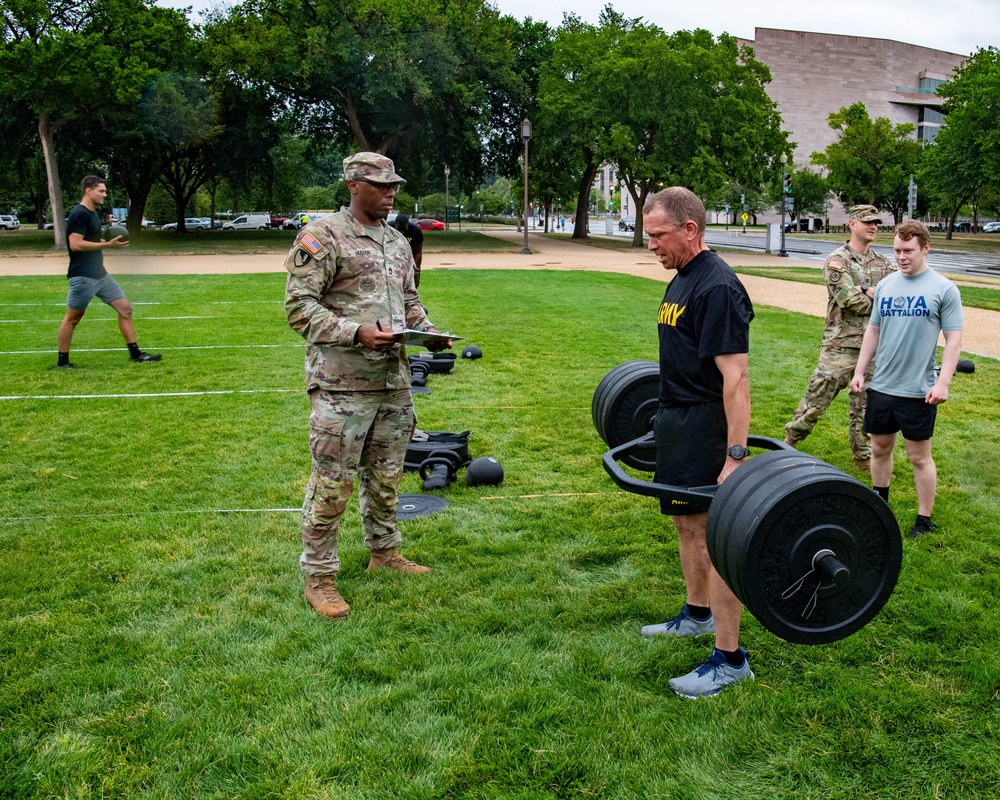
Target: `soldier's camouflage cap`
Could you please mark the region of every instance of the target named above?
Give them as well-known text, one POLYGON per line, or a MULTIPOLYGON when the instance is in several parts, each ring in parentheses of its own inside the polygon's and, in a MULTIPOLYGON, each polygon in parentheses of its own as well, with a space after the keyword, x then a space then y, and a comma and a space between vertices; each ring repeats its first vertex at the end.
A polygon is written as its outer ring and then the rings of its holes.
POLYGON ((362 179, 376 183, 389 184, 402 184, 407 181, 395 172, 392 160, 383 155, 372 152, 359 152, 343 160, 344 181, 362 179))
POLYGON ((881 224, 882 220, 876 207, 872 205, 860 205, 849 208, 849 219, 864 222, 874 222, 881 224))

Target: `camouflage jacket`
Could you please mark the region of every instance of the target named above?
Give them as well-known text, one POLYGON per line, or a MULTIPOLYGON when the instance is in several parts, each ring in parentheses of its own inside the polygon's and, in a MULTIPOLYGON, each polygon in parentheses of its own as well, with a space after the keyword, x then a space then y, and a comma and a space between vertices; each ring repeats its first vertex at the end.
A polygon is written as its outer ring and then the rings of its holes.
POLYGON ((404 236, 383 222, 384 246, 370 237, 346 208, 301 228, 284 264, 288 274, 284 308, 289 323, 307 342, 305 364, 307 392, 317 388, 332 391, 381 391, 410 387, 410 373, 405 347, 401 343, 385 351, 374 351, 354 342, 357 330, 362 326, 381 325, 385 330, 426 329, 432 327, 423 309, 414 282, 414 266, 410 248, 404 236))
POLYGON ((824 264, 823 273, 828 293, 828 307, 822 345, 849 348, 860 348, 863 336, 872 308, 872 300, 861 291, 861 283, 867 283, 873 287, 883 278, 897 269, 893 262, 871 249, 863 256, 846 244, 831 253, 824 264))

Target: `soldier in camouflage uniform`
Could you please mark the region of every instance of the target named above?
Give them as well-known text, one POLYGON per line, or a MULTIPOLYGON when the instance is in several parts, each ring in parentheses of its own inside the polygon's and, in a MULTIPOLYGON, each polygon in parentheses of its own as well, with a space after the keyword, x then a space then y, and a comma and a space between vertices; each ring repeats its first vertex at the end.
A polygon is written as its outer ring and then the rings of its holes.
MULTIPOLYGON (((285 262, 287 277, 285 309, 288 322, 306 341, 306 384, 312 406, 310 421, 311 476, 306 490, 302 522, 303 550, 299 564, 306 577, 305 600, 319 613, 332 619, 346 618, 351 609, 338 592, 335 577, 341 565, 336 552, 339 523, 356 480, 360 476, 359 501, 366 546, 372 551, 368 570, 387 568, 420 575, 431 570, 404 558, 396 551, 401 539, 396 523, 397 500, 405 453, 414 427, 408 358, 398 332, 406 328, 435 331, 426 316, 414 284, 414 265, 410 248, 404 236, 385 223, 399 185, 405 182, 395 171, 391 160, 377 153, 362 152, 344 159, 344 177, 351 195, 350 206, 301 228, 285 262)), ((431 349, 451 347, 450 339, 431 349)))
MULTIPOLYGON (((810 379, 805 396, 798 406, 791 422, 785 424, 786 443, 794 447, 808 436, 822 415, 840 391, 849 386, 858 358, 864 332, 871 312, 875 286, 884 277, 897 269, 891 261, 870 248, 877 234, 877 227, 881 222, 876 208, 870 204, 850 208, 849 227, 852 235, 847 244, 831 253, 824 266, 823 272, 828 294, 828 310, 818 365, 810 379)), ((849 440, 856 469, 870 471, 871 446, 870 437, 863 430, 866 392, 849 392, 849 440)), ((865 374, 866 386, 871 379, 874 368, 873 363, 865 374)))

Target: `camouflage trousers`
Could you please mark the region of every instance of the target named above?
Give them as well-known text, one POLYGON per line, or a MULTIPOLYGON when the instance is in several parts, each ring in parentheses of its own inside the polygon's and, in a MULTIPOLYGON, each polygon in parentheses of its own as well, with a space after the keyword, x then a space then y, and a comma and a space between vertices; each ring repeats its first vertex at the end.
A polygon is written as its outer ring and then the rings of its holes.
MULTIPOLYGON (((809 381, 805 396, 796 409, 792 421, 785 425, 786 437, 795 442, 806 439, 839 392, 848 387, 853 376, 860 350, 852 348, 822 347, 818 364, 809 381)), ((863 461, 871 458, 871 442, 863 427, 866 401, 866 392, 874 371, 874 362, 870 362, 865 374, 865 387, 862 393, 849 392, 849 444, 855 460, 863 461)))
POLYGON ((409 389, 381 392, 329 392, 315 389, 311 394, 310 441, 312 472, 306 489, 302 518, 303 553, 300 558, 300 569, 308 575, 334 575, 340 570, 337 546, 340 521, 353 490, 356 478, 360 477, 359 503, 366 547, 372 550, 396 547, 402 539, 396 525, 398 493, 404 470, 404 459, 415 425, 413 404, 409 389))

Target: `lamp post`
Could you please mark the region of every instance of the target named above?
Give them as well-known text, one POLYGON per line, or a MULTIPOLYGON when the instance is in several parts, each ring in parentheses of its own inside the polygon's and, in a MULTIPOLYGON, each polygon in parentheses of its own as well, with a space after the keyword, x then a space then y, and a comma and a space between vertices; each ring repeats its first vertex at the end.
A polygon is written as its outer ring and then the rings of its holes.
POLYGON ((781 222, 780 245, 779 256, 784 258, 788 256, 785 246, 785 217, 786 203, 785 184, 786 166, 788 161, 788 157, 786 153, 782 153, 780 158, 782 173, 782 178, 781 185, 782 189, 781 198, 781 222))
POLYGON ((445 165, 444 169, 444 173, 446 185, 446 196, 445 219, 445 229, 449 231, 449 222, 448 209, 450 204, 449 195, 449 183, 450 169, 448 165, 445 165))
POLYGON ((531 137, 532 129, 532 123, 526 117, 521 124, 521 136, 524 142, 524 202, 523 206, 524 222, 524 243, 521 252, 523 254, 531 254, 528 244, 528 144, 531 137))

